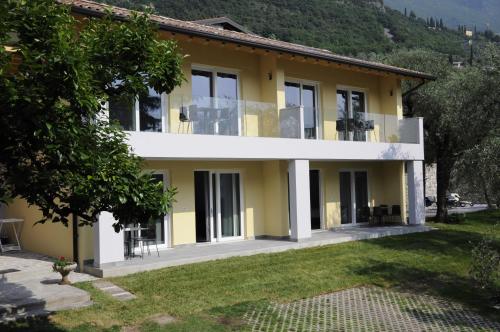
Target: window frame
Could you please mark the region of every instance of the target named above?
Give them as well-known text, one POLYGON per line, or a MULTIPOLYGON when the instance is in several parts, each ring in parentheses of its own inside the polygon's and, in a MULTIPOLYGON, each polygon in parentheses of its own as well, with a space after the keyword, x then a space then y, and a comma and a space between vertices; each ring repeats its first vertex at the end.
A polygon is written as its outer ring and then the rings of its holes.
MULTIPOLYGON (((123 130, 129 132, 134 132, 157 133, 168 133, 168 115, 167 111, 168 99, 168 95, 164 92, 160 94, 161 122, 161 131, 157 132, 148 131, 144 131, 140 130, 140 107, 139 96, 134 96, 134 122, 135 126, 134 130, 123 130)), ((109 100, 106 100, 105 107, 106 112, 106 116, 110 121, 110 109, 109 100)))
MULTIPOLYGON (((285 88, 287 82, 288 83, 299 84, 300 94, 300 107, 303 107, 303 85, 309 86, 313 86, 315 90, 315 96, 314 100, 315 106, 315 120, 316 134, 316 138, 311 140, 321 140, 323 137, 323 132, 321 124, 322 122, 322 115, 320 103, 320 82, 316 81, 308 80, 285 76, 283 87, 285 88)), ((286 94, 285 96, 285 102, 286 100, 286 94)))
MULTIPOLYGON (((218 93, 217 80, 217 74, 227 74, 236 76, 236 100, 238 111, 238 136, 242 136, 243 128, 241 103, 239 102, 241 98, 241 84, 240 71, 236 69, 194 63, 191 66, 190 74, 191 76, 191 84, 192 82, 192 71, 200 71, 204 72, 211 73, 211 84, 212 88, 210 92, 211 94, 210 98, 212 98, 215 102, 215 107, 217 107, 217 98, 218 93)), ((192 91, 192 84, 191 87, 191 98, 193 98, 192 91)))
MULTIPOLYGON (((353 118, 353 114, 352 95, 353 92, 358 93, 363 93, 364 97, 364 113, 367 114, 369 113, 369 108, 368 103, 369 99, 368 97, 369 93, 369 89, 343 85, 337 85, 335 95, 337 99, 339 91, 343 91, 347 92, 347 97, 348 101, 347 106, 348 106, 347 113, 347 119, 353 118)), ((349 139, 344 141, 354 141, 354 133, 349 132, 349 139)), ((338 109, 336 104, 336 109, 335 109, 337 121, 339 118, 338 109)), ((368 134, 366 134, 364 142, 369 141, 368 140, 368 134)), ((358 142, 362 142, 364 141, 356 141, 358 142)))

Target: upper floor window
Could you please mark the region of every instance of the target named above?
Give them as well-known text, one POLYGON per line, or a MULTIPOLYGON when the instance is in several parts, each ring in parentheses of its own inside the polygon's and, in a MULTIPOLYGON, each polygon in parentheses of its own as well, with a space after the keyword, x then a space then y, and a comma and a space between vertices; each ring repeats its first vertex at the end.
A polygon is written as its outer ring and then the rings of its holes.
POLYGON ((237 100, 238 98, 238 80, 236 74, 219 72, 218 71, 196 70, 192 70, 192 93, 193 99, 207 98, 216 97, 220 99, 237 100))
POLYGON ((317 103, 317 89, 315 85, 309 84, 303 84, 299 82, 293 82, 287 81, 285 84, 285 102, 287 108, 294 107, 303 107, 304 117, 304 137, 307 139, 314 139, 318 138, 318 126, 317 103))
POLYGON ((343 140, 366 141, 366 130, 365 126, 366 114, 366 96, 365 92, 346 89, 337 90, 337 130, 339 133, 339 139, 343 140))
POLYGON ((235 136, 239 135, 241 126, 239 105, 238 100, 238 76, 233 73, 227 73, 215 70, 197 69, 192 69, 192 104, 189 108, 189 117, 193 124, 193 133, 197 134, 224 135, 230 135, 235 136))
POLYGON ((163 124, 163 108, 161 95, 152 88, 148 88, 148 93, 145 95, 137 97, 124 95, 110 97, 108 101, 109 120, 117 120, 125 131, 131 131, 162 132, 163 124))

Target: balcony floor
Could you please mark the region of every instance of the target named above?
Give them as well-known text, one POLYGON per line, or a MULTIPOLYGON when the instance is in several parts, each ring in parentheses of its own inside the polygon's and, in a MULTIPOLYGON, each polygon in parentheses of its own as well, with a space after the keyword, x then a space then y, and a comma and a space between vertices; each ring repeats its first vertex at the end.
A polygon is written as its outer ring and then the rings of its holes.
POLYGON ((321 246, 346 242, 392 236, 431 231, 433 228, 423 225, 413 226, 371 227, 359 227, 341 228, 330 231, 314 231, 311 238, 298 242, 293 242, 285 240, 267 239, 244 240, 211 244, 201 244, 181 246, 161 251, 159 258, 156 254, 156 250, 151 251, 151 256, 145 255, 144 259, 138 257, 115 263, 107 263, 97 268, 89 265, 84 267, 84 272, 100 277, 106 277, 121 276, 134 273, 175 266, 240 256, 248 256, 257 254, 283 252, 283 251, 321 246))

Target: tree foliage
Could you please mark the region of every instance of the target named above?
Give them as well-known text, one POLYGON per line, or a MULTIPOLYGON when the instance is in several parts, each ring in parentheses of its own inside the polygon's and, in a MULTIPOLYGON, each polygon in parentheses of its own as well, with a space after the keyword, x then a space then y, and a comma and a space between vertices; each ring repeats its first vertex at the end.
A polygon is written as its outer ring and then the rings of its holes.
MULTIPOLYGON (((491 45, 480 52, 477 63, 473 66, 468 66, 464 68, 453 68, 445 55, 419 50, 393 53, 384 59, 388 62, 397 65, 434 74, 438 78, 404 97, 405 109, 407 115, 424 117, 425 140, 426 146, 426 161, 437 163, 437 190, 438 210, 437 214, 440 219, 446 218, 446 196, 450 185, 451 175, 456 163, 464 157, 468 151, 483 145, 487 139, 493 135, 500 122, 500 56, 500 52, 497 47, 491 45)), ((407 91, 413 86, 407 85, 405 89, 407 91)))
POLYGON ((106 3, 126 8, 141 9, 151 5, 157 13, 169 17, 187 20, 196 20, 222 16, 228 16, 257 34, 267 37, 275 36, 276 39, 327 49, 339 54, 356 55, 360 53, 377 53, 386 52, 399 48, 409 48, 420 47, 447 53, 463 55, 462 35, 454 31, 436 31, 428 29, 425 20, 415 17, 411 19, 397 11, 383 6, 383 0, 352 0, 348 1, 330 0, 258 0, 250 1, 228 0, 211 0, 209 7, 206 0, 98 0, 106 3), (384 28, 389 29, 392 38, 388 38, 384 32, 384 28))
POLYGON ((484 142, 480 145, 475 146, 465 152, 463 156, 458 161, 452 177, 452 182, 453 190, 459 192, 470 200, 476 202, 486 202, 490 208, 494 204, 500 207, 500 133, 497 132, 486 138, 484 142))
POLYGON ((40 222, 52 221, 67 224, 71 214, 78 216, 82 224, 96 222, 99 212, 110 211, 118 221, 115 228, 127 223, 142 222, 156 218, 167 212, 173 200, 174 188, 163 193, 163 187, 154 181, 151 175, 142 171, 142 160, 130 151, 126 135, 117 124, 108 122, 103 112, 103 103, 109 96, 119 94, 139 95, 147 91, 147 86, 152 86, 158 92, 169 92, 183 81, 181 68, 182 58, 178 53, 175 42, 156 40, 155 26, 150 23, 147 14, 135 14, 126 22, 113 21, 110 17, 87 19, 79 23, 70 13, 70 8, 56 3, 52 0, 8 0, 0 3, 0 40, 4 46, 14 33, 17 40, 14 51, 7 52, 2 46, 0 56, 0 197, 21 197, 30 204, 38 206, 44 215, 40 222))

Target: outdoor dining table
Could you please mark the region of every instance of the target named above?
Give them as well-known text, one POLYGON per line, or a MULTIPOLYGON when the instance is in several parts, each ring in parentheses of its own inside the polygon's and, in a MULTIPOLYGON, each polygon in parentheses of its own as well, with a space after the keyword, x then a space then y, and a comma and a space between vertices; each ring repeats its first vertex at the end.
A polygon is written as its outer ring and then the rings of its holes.
POLYGON ((0 252, 13 251, 18 250, 16 251, 21 251, 20 236, 24 220, 15 218, 9 218, 5 219, 0 219, 0 252), (2 233, 2 229, 7 229, 8 224, 9 226, 10 224, 13 235, 14 235, 15 243, 10 244, 6 244, 2 243, 2 239, 1 235, 2 233))
POLYGON ((125 235, 128 238, 127 243, 128 248, 127 256, 130 258, 135 256, 134 250, 133 239, 133 232, 139 231, 142 230, 146 230, 149 228, 146 228, 138 226, 134 226, 130 227, 125 227, 123 230, 123 231, 129 233, 125 235))

